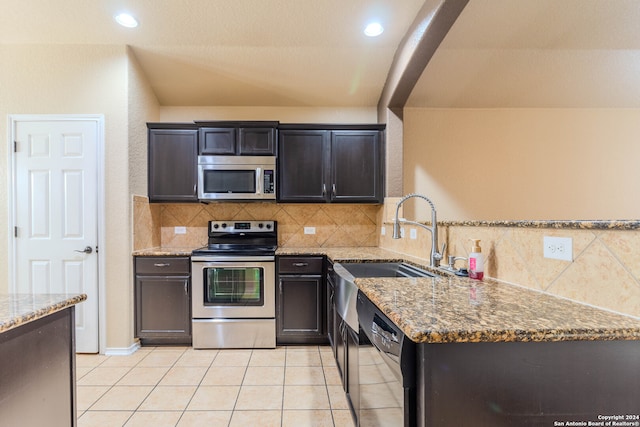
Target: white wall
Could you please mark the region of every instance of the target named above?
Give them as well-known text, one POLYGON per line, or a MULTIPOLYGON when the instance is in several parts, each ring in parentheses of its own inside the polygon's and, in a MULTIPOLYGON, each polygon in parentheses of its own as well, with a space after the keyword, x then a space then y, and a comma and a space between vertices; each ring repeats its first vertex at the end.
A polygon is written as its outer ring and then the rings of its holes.
MULTIPOLYGON (((404 193, 419 192, 431 197, 437 207, 439 220, 512 220, 527 219, 553 220, 636 219, 640 217, 640 200, 637 196, 640 171, 636 163, 640 155, 640 109, 432 109, 406 108, 404 115, 404 193)), ((428 212, 420 205, 421 219, 429 219, 428 212)))
MULTIPOLYGON (((131 237, 129 176, 128 107, 127 91, 128 87, 127 51, 125 46, 50 45, 0 45, 0 88, 0 135, 8 135, 6 115, 13 114, 103 114, 105 118, 105 201, 108 214, 106 218, 106 242, 99 242, 101 253, 107 257, 105 262, 107 322, 107 347, 128 347, 132 342, 132 327, 133 321, 130 264, 131 237)), ((8 247, 8 225, 7 174, 1 174, 0 182, 0 243, 0 265, 1 289, 7 289, 8 265, 6 264, 8 247)), ((0 149, 0 163, 7 165, 8 147, 0 149)), ((7 147, 8 141, 3 137, 3 145, 7 147)))
POLYGON ((279 121, 283 123, 368 123, 373 124, 377 123, 376 107, 367 108, 296 107, 180 107, 162 106, 160 112, 160 122, 190 122, 200 120, 264 120, 279 121))

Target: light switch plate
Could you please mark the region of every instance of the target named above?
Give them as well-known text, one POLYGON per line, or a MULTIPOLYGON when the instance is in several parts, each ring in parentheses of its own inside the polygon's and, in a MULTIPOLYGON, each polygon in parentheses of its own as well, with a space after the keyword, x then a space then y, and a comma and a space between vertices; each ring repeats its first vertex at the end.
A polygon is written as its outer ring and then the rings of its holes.
POLYGON ((316 234, 316 228, 314 227, 304 227, 304 234, 308 234, 311 235, 316 234))
POLYGON ((186 227, 184 226, 177 226, 175 227, 174 228, 174 233, 177 234, 186 234, 186 227))
POLYGON ((411 228, 410 231, 410 239, 414 239, 413 240, 417 239, 417 230, 415 228, 411 228))
POLYGON ((572 252, 572 238, 543 236, 543 253, 545 258, 555 259, 569 261, 573 261, 572 252))
POLYGON ((386 234, 386 227, 382 226, 381 229, 381 236, 385 236, 386 234))

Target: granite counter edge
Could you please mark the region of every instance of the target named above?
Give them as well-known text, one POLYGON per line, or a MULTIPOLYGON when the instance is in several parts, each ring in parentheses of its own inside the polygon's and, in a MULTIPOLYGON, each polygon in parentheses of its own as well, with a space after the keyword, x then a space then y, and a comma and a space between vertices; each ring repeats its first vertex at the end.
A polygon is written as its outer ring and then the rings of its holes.
MULTIPOLYGON (((87 298, 87 294, 79 294, 70 297, 66 296, 62 299, 55 302, 44 303, 39 307, 31 311, 17 315, 5 320, 0 320, 0 333, 6 332, 28 323, 45 317, 49 315, 85 301, 87 298)), ((7 298, 13 298, 10 294, 7 298)))

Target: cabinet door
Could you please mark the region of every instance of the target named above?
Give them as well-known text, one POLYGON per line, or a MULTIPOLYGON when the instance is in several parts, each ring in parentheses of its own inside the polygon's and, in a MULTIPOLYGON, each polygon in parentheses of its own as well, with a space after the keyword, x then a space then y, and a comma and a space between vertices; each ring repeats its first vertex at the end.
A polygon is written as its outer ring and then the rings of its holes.
POLYGON ((231 127, 229 128, 201 128, 199 132, 199 154, 204 155, 236 155, 236 129, 231 127))
POLYGON ((327 201, 327 194, 326 174, 328 163, 328 158, 327 154, 329 138, 329 132, 321 130, 281 130, 279 134, 278 161, 278 201, 287 202, 309 202, 322 203, 327 201))
POLYGON ((276 153, 276 142, 275 138, 276 133, 275 128, 240 128, 239 133, 238 150, 240 155, 267 155, 274 156, 276 153))
POLYGON ((383 185, 381 142, 381 131, 334 131, 331 135, 331 187, 330 198, 332 202, 361 202, 382 203, 383 193, 382 189, 383 185))
POLYGON ((277 338, 279 343, 313 343, 326 342, 323 324, 323 283, 322 276, 289 276, 281 275, 279 279, 279 289, 277 301, 277 338))
POLYGON ((193 129, 182 130, 178 129, 149 129, 148 140, 148 195, 151 202, 197 202, 197 130, 193 129))
POLYGON ((168 343, 191 343, 191 319, 189 289, 190 276, 145 276, 137 275, 136 280, 136 335, 145 343, 155 343, 159 344, 168 343))

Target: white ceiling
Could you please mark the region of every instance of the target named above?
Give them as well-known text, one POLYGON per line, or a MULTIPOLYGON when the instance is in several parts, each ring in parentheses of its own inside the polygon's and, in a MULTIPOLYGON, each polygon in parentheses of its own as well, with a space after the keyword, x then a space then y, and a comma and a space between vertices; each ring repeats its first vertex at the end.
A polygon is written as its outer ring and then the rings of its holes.
MULTIPOLYGON (((0 17, 0 43, 114 44, 131 46, 162 106, 309 106, 376 107, 396 49, 425 0, 4 0, 0 17), (128 10, 138 17, 141 26, 134 30, 119 27, 111 18, 120 10, 128 10), (365 22, 379 17, 387 31, 374 40, 361 34, 365 22)), ((640 0, 471 0, 423 73, 409 100, 407 106, 475 108, 516 107, 640 107, 640 0)))
POLYGON ((640 108, 640 0, 470 0, 449 32, 425 70, 407 102, 407 106, 454 108, 516 108, 521 107, 548 108, 561 107, 574 108, 605 107, 640 108))
POLYGON ((283 0, 5 0, 0 15, 0 40, 4 43, 126 44, 131 46, 161 104, 175 106, 338 106, 371 107, 377 103, 396 49, 425 0, 283 0), (114 23, 113 16, 121 10, 128 10, 141 22, 137 29, 125 29, 114 23), (374 40, 362 34, 365 24, 372 19, 379 19, 387 31, 374 40))

